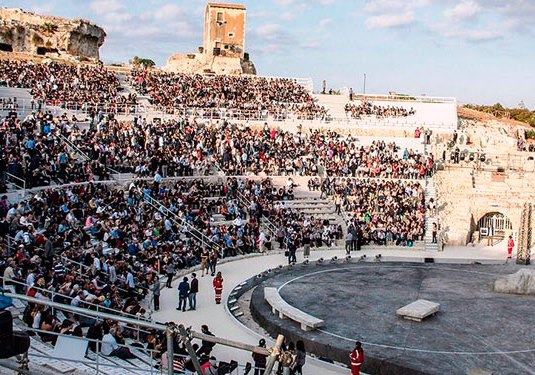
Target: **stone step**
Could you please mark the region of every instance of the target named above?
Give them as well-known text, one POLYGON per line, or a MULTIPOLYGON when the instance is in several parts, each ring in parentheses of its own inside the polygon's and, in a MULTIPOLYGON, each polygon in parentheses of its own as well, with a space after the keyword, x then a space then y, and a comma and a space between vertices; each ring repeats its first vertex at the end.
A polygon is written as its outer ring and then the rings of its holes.
POLYGON ((284 202, 280 202, 278 203, 282 204, 287 207, 292 207, 292 208, 297 206, 300 207, 318 207, 333 206, 334 208, 334 203, 330 201, 288 201, 284 202))
POLYGON ((331 214, 335 212, 335 208, 334 207, 330 207, 326 208, 320 207, 315 208, 313 207, 304 207, 306 208, 300 207, 293 207, 291 208, 296 209, 305 214, 331 214))
MULTIPOLYGON (((210 226, 228 226, 233 225, 234 220, 215 220, 210 222, 210 226)), ((242 221, 244 224, 248 223, 248 220, 246 219, 242 221)))

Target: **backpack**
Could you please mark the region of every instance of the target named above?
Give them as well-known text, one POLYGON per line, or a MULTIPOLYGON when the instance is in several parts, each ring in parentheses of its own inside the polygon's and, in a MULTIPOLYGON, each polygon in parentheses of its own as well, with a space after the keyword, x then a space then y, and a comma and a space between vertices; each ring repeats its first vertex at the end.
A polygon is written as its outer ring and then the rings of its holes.
POLYGON ((4 296, 4 291, 5 291, 1 286, 0 289, 0 310, 4 310, 11 306, 12 306, 12 298, 10 297, 4 296))

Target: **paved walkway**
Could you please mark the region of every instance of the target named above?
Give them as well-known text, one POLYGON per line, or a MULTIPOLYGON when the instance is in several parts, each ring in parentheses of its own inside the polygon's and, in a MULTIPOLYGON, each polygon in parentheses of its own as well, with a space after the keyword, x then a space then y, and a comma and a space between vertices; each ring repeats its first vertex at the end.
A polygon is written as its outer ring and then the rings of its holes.
MULTIPOLYGON (((175 310, 178 304, 177 288, 178 280, 174 282, 171 289, 163 288, 161 295, 161 308, 159 312, 153 314, 153 318, 158 321, 175 321, 200 332, 201 324, 207 324, 212 332, 217 336, 252 344, 257 344, 260 335, 250 330, 239 323, 226 311, 225 303, 231 290, 246 279, 267 269, 276 267, 281 264, 286 264, 286 259, 281 253, 249 258, 219 265, 218 270, 222 272, 224 279, 223 301, 221 305, 216 305, 210 276, 200 277, 200 272, 197 272, 199 280, 200 292, 197 297, 197 311, 180 312, 175 310)), ((483 261, 505 261, 506 253, 505 243, 492 248, 482 247, 460 247, 446 248, 444 252, 437 252, 413 251, 405 249, 388 249, 384 248, 352 253, 353 257, 366 254, 368 260, 372 260, 378 254, 382 254, 382 261, 395 260, 406 260, 429 257, 444 261, 453 260, 483 261)), ((304 369, 306 374, 348 374, 350 370, 309 358, 304 369)), ((241 364, 252 362, 250 353, 216 344, 213 353, 220 360, 236 360, 241 364)), ((336 255, 340 258, 345 257, 345 252, 340 249, 331 250, 313 251, 311 255, 312 261, 321 257, 328 259, 336 255)), ((298 253, 298 262, 303 260, 302 253, 298 253)), ((273 341, 268 339, 268 346, 273 341)))

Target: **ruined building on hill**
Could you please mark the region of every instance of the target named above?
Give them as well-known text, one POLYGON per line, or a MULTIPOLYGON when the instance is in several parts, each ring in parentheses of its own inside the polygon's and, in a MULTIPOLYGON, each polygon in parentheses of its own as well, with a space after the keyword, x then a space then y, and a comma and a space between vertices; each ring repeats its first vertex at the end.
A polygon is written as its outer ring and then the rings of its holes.
POLYGON ((205 10, 203 47, 199 47, 198 53, 182 54, 176 54, 169 57, 165 70, 183 73, 196 73, 201 74, 205 73, 226 74, 257 74, 254 64, 250 61, 249 56, 245 51, 246 29, 246 9, 243 5, 235 4, 208 3, 205 10))

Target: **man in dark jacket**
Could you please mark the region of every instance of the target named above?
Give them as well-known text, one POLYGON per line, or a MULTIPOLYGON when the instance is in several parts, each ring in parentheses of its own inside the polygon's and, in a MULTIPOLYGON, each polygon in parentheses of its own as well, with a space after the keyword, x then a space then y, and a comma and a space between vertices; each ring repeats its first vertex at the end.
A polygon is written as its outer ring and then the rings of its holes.
POLYGON ((196 277, 196 273, 192 273, 192 279, 190 284, 190 288, 188 298, 189 306, 189 310, 195 310, 196 308, 196 294, 198 293, 199 289, 198 279, 196 277))
MULTIPOLYGON (((254 375, 264 375, 267 362, 267 356, 262 354, 254 353, 252 355, 254 362, 254 369, 255 367, 254 375)), ((258 347, 262 348, 266 348, 266 343, 264 339, 260 339, 258 347)))
MULTIPOLYGON (((209 356, 212 351, 212 350, 215 345, 215 343, 207 342, 209 341, 202 340, 202 344, 200 348, 198 349, 196 353, 199 357, 203 355, 209 356)), ((202 325, 201 328, 201 333, 202 333, 209 336, 214 336, 214 334, 210 332, 208 326, 206 325, 202 325)))
POLYGON ((184 277, 182 282, 178 285, 179 299, 179 304, 176 310, 179 310, 186 311, 186 302, 190 288, 187 277, 184 277))
POLYGON ((45 253, 45 257, 46 259, 51 261, 55 256, 55 251, 54 246, 50 238, 46 237, 45 240, 44 247, 45 253))
POLYGON ((175 270, 174 265, 172 260, 170 260, 166 267, 167 279, 166 286, 167 288, 171 288, 171 284, 175 273, 175 270))

